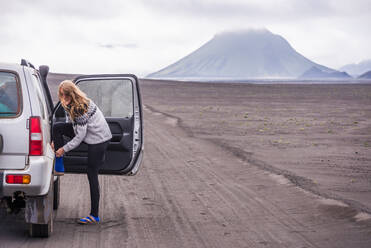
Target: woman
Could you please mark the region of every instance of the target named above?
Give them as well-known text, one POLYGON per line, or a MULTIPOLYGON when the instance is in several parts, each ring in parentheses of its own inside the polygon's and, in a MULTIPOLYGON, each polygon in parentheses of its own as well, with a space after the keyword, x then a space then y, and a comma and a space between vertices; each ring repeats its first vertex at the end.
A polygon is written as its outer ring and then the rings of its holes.
POLYGON ((62 157, 65 153, 70 151, 79 146, 82 141, 88 144, 88 159, 87 174, 90 188, 91 204, 91 211, 89 216, 79 219, 78 222, 82 224, 99 223, 100 220, 98 215, 99 205, 99 186, 98 175, 99 167, 104 163, 105 153, 109 141, 112 137, 109 127, 101 111, 91 99, 87 98, 85 94, 70 80, 66 80, 60 83, 58 91, 58 96, 62 106, 66 111, 71 122, 61 123, 56 123, 53 127, 53 138, 57 160, 62 157), (62 135, 68 136, 72 138, 70 141, 64 144, 62 135))

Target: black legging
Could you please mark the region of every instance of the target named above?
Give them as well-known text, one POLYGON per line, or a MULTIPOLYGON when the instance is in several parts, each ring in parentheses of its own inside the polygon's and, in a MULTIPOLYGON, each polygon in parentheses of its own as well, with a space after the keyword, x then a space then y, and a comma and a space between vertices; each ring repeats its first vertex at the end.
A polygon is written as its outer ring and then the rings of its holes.
MULTIPOLYGON (((109 141, 97 144, 88 144, 88 159, 87 174, 90 188, 91 206, 91 215, 98 217, 99 207, 99 201, 100 197, 99 188, 98 172, 100 167, 103 165, 105 158, 105 152, 108 146, 109 141)), ((72 125, 71 123, 56 123, 53 127, 53 139, 55 148, 55 152, 64 145, 63 135, 72 138, 75 136, 72 125)))

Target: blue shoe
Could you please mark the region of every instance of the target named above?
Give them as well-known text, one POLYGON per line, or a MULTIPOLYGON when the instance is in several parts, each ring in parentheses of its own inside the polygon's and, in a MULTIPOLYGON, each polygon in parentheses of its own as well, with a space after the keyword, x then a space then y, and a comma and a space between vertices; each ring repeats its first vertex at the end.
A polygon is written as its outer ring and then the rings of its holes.
POLYGON ((56 157, 55 160, 55 175, 59 176, 64 175, 64 169, 63 156, 59 157, 56 157))
POLYGON ((81 217, 78 221, 79 224, 99 224, 100 220, 100 218, 98 217, 92 216, 94 215, 89 215, 89 216, 82 218, 81 217))

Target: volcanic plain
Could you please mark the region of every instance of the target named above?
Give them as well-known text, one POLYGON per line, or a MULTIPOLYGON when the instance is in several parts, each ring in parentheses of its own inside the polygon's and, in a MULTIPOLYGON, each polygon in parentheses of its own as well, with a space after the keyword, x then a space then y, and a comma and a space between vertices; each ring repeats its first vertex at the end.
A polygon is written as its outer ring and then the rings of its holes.
MULTIPOLYGON (((86 175, 66 174, 61 181, 61 202, 58 210, 54 212, 54 232, 49 239, 33 239, 28 237, 22 214, 15 216, 0 212, 0 247, 186 247, 302 247, 347 247, 371 248, 371 84, 294 84, 201 83, 152 80, 141 79, 140 83, 144 110, 144 160, 138 174, 132 177, 99 175, 101 194, 100 210, 101 224, 92 226, 81 226, 76 223, 77 219, 88 214, 90 203, 89 189, 86 175)), ((51 74, 49 80, 53 96, 56 101, 57 83, 73 75, 51 74)))

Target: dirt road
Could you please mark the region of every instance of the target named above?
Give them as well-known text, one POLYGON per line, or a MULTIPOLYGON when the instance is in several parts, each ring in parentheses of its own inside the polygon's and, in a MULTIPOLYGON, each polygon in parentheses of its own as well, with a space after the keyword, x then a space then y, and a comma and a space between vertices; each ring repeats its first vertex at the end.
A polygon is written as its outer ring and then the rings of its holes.
POLYGON ((154 107, 147 105, 145 112, 145 159, 139 174, 134 177, 100 176, 101 190, 101 202, 100 211, 102 222, 99 226, 80 226, 75 222, 78 217, 85 216, 89 209, 89 193, 86 175, 67 175, 62 178, 62 190, 60 209, 55 214, 54 234, 48 239, 34 239, 28 238, 22 215, 8 217, 1 211, 0 218, 0 247, 174 247, 337 247, 371 247, 371 222, 368 215, 360 213, 343 203, 325 199, 301 189, 282 176, 270 173, 237 157, 233 154, 208 141, 189 136, 178 124, 179 120, 156 111, 154 107))
POLYGON ((296 185, 318 195, 342 201, 359 210, 371 213, 371 84, 336 84, 332 83, 310 84, 269 84, 213 83, 198 83, 142 80, 146 101, 160 111, 178 117, 181 125, 189 135, 210 141, 233 153, 238 157, 267 171, 283 175, 296 185))

